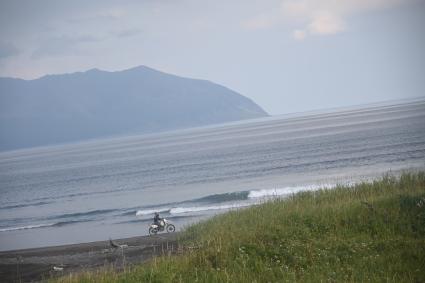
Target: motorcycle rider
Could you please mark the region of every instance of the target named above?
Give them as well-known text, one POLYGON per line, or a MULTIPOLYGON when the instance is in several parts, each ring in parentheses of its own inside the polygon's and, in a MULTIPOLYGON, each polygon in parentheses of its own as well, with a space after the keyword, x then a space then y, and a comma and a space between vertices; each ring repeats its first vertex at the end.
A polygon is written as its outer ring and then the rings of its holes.
POLYGON ((164 223, 163 218, 161 218, 159 217, 159 213, 157 212, 155 212, 153 221, 156 226, 157 224, 160 229, 163 229, 164 223))

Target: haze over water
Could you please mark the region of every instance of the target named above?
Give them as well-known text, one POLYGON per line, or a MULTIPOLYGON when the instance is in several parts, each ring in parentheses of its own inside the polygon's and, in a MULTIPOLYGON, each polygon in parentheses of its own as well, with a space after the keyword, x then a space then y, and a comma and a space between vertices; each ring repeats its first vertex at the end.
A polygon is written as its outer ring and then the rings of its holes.
POLYGON ((317 189, 324 185, 331 186, 373 179, 391 170, 395 173, 408 169, 425 169, 425 100, 402 104, 373 106, 328 113, 319 113, 295 117, 278 117, 151 135, 126 137, 93 141, 77 144, 37 148, 0 153, 0 250, 6 250, 119 238, 146 234, 153 211, 160 211, 161 215, 173 221, 178 228, 220 212, 256 204, 273 195, 284 196, 300 190, 317 189))

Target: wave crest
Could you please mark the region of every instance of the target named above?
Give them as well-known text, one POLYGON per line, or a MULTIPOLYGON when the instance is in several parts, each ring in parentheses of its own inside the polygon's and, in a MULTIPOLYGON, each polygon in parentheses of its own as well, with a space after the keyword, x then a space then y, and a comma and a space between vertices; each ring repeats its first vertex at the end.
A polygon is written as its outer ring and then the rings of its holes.
POLYGON ((170 210, 170 214, 176 214, 193 212, 197 212, 215 210, 221 210, 239 208, 250 206, 256 204, 254 203, 240 203, 236 204, 228 204, 224 205, 208 206, 188 207, 181 207, 173 208, 170 210))
POLYGON ((47 223, 31 225, 24 226, 12 227, 1 228, 0 231, 1 232, 6 232, 22 230, 35 229, 40 228, 55 227, 59 227, 76 223, 87 222, 91 220, 71 220, 69 221, 64 221, 52 223, 47 223))
POLYGON ((156 209, 139 210, 136 212, 136 216, 143 216, 153 214, 156 212, 169 212, 171 208, 158 208, 156 209))
POLYGON ((251 199, 256 198, 278 197, 282 197, 290 195, 298 192, 305 191, 313 191, 321 189, 325 187, 327 188, 331 188, 335 187, 335 185, 331 185, 327 184, 329 185, 312 185, 302 186, 288 187, 272 189, 254 190, 250 191, 247 197, 251 199))
POLYGON ((259 203, 257 199, 267 199, 273 197, 285 197, 298 192, 305 191, 313 191, 321 189, 325 187, 330 188, 335 187, 335 185, 311 185, 287 187, 272 189, 253 190, 230 193, 218 194, 211 195, 189 201, 178 203, 184 206, 176 206, 150 207, 149 209, 139 210, 136 212, 136 216, 142 216, 151 215, 157 212, 161 213, 178 214, 216 210, 224 210, 245 207, 255 205, 259 203), (193 203, 206 203, 207 201, 210 205, 193 206, 193 203), (192 206, 188 205, 192 204, 192 206))
POLYGON ((47 223, 49 224, 44 224, 30 225, 18 227, 9 227, 0 229, 0 232, 6 232, 11 231, 24 230, 37 228, 50 227, 51 227, 58 223, 47 223))

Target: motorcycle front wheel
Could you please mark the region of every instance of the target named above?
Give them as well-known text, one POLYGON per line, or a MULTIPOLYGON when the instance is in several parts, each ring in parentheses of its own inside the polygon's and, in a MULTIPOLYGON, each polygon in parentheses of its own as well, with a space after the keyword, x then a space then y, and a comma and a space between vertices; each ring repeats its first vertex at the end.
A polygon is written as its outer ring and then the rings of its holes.
POLYGON ((175 230, 175 226, 173 224, 169 224, 166 229, 168 233, 174 232, 175 230))
POLYGON ((149 230, 149 235, 156 235, 158 231, 156 230, 158 229, 150 227, 149 230))

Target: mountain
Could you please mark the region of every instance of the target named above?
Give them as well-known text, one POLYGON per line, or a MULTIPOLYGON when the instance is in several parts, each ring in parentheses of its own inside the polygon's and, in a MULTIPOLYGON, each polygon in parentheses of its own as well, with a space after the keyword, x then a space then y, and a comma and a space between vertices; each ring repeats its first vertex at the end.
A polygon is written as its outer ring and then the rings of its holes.
POLYGON ((103 137, 137 133, 147 133, 198 126, 267 116, 266 112, 249 99, 225 87, 205 80, 191 79, 165 73, 143 66, 122 71, 110 72, 95 69, 77 73, 45 76, 34 80, 27 80, 7 78, 0 78, 0 150, 5 150, 75 141, 103 137))

